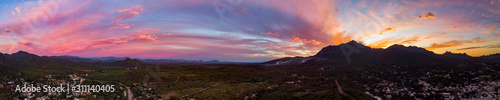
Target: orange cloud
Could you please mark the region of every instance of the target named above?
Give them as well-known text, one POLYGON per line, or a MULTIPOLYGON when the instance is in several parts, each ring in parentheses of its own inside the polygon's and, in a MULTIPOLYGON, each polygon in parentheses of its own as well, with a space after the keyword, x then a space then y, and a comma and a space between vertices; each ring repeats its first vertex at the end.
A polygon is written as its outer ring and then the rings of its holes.
POLYGON ((443 33, 439 33, 436 35, 444 35, 449 34, 444 32, 443 33))
POLYGON ((458 50, 466 50, 473 49, 486 48, 500 48, 500 44, 494 44, 496 45, 492 45, 480 46, 469 47, 457 49, 458 50))
POLYGON ((396 31, 396 29, 392 28, 389 28, 385 29, 385 31, 396 31))
POLYGON ((312 40, 302 39, 296 36, 293 36, 293 38, 288 40, 293 41, 300 43, 307 44, 311 44, 318 45, 322 43, 315 40, 312 40))
POLYGON ((419 42, 420 36, 413 36, 412 38, 405 40, 399 43, 404 44, 410 44, 414 43, 419 42))
POLYGON ((435 15, 429 12, 429 13, 423 15, 418 17, 419 20, 430 18, 434 18, 435 15), (422 18, 422 16, 423 16, 423 17, 422 18))
POLYGON ((352 36, 349 34, 345 34, 345 32, 338 32, 340 33, 336 33, 330 36, 330 39, 331 43, 329 44, 338 45, 344 43, 346 43, 352 40, 352 36), (348 36, 343 36, 346 35, 348 36))
POLYGON ((16 10, 19 15, 20 13, 20 9, 21 8, 17 7, 14 9, 16 10))
POLYGON ((7 28, 5 28, 4 31, 4 33, 9 33, 11 31, 7 28))
POLYGON ((22 42, 17 42, 18 45, 23 46, 29 46, 34 45, 30 42, 26 41, 20 41, 22 42))
POLYGON ((415 43, 420 41, 421 37, 421 36, 416 35, 418 36, 414 36, 411 38, 398 38, 384 39, 377 41, 372 42, 372 44, 367 45, 372 48, 382 48, 387 47, 394 44, 410 44, 415 43))
POLYGON ((272 36, 280 37, 277 33, 269 32, 264 32, 266 33, 260 32, 260 34, 262 34, 272 36))
POLYGON ((465 44, 480 43, 488 42, 497 41, 500 39, 500 36, 498 35, 494 35, 496 36, 485 38, 480 38, 480 37, 468 39, 469 40, 454 40, 442 43, 432 43, 431 46, 425 48, 431 50, 433 49, 449 47, 453 47, 463 45, 465 44))
POLYGON ((382 34, 386 32, 395 32, 397 30, 394 28, 389 28, 391 27, 387 28, 382 32, 379 34, 382 34))
POLYGON ((432 46, 426 47, 426 49, 430 49, 430 50, 439 48, 450 47, 457 46, 469 43, 474 43, 471 41, 466 41, 468 40, 464 41, 456 40, 451 40, 453 41, 449 41, 444 43, 433 43, 430 45, 432 46))

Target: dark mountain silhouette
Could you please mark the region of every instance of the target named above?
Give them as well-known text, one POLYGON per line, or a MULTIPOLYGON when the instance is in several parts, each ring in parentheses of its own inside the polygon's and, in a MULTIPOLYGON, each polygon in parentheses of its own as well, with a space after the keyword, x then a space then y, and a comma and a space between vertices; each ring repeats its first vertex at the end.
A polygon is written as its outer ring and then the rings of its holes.
POLYGON ((386 49, 397 49, 402 50, 407 52, 416 53, 420 53, 431 56, 435 56, 436 54, 434 52, 426 50, 426 49, 414 46, 409 46, 407 47, 402 45, 396 44, 395 44, 391 46, 386 49))
POLYGON ((90 58, 86 58, 89 59, 96 61, 107 62, 113 62, 127 59, 129 57, 92 57, 90 58))
POLYGON ((7 54, 0 54, 0 76, 2 76, 2 77, 6 75, 10 74, 11 71, 13 71, 13 69, 8 63, 8 62, 12 62, 13 61, 8 58, 9 55, 7 54))
POLYGON ((315 63, 322 62, 346 63, 356 62, 365 63, 377 62, 392 63, 416 64, 429 63, 451 63, 459 61, 463 61, 468 60, 473 58, 464 53, 455 53, 447 52, 443 54, 435 54, 434 52, 426 50, 426 49, 414 46, 405 46, 397 44, 387 47, 389 48, 383 49, 371 48, 353 40, 347 43, 342 44, 338 45, 332 45, 322 48, 316 55, 308 57, 296 58, 290 58, 290 57, 272 60, 264 63, 265 64, 276 64, 274 65, 290 64, 305 63, 314 61, 315 63))
POLYGON ((10 55, 12 59, 18 60, 29 61, 33 61, 31 62, 39 60, 41 57, 34 54, 31 54, 27 52, 23 51, 19 51, 10 55))
POLYGON ((306 57, 284 57, 286 58, 277 59, 265 62, 263 63, 268 64, 284 65, 286 65, 301 64, 306 62, 307 61, 308 61, 312 58, 306 57))
POLYGON ((96 62, 96 60, 89 59, 87 58, 83 58, 75 56, 70 56, 64 55, 66 56, 49 56, 52 58, 56 58, 63 59, 74 62, 96 62))
POLYGON ((91 57, 87 58, 75 56, 71 56, 65 55, 63 56, 51 56, 49 57, 64 59, 75 62, 113 62, 117 61, 124 60, 129 57, 91 57))
POLYGON ((100 62, 95 60, 84 58, 73 56, 40 56, 23 51, 21 51, 11 54, 0 54, 0 73, 4 73, 21 72, 34 76, 38 75, 42 75, 62 73, 71 73, 79 71, 82 69, 97 68, 100 66, 114 66, 118 68, 143 68, 150 65, 144 62, 134 59, 126 58, 123 60, 117 60, 113 62, 100 62))
POLYGON ((149 65, 149 64, 146 63, 138 60, 136 59, 126 58, 125 60, 117 61, 116 61, 112 63, 114 66, 118 66, 128 68, 135 68, 133 67, 143 68, 149 65))
POLYGON ((483 58, 492 59, 500 62, 500 53, 495 53, 497 54, 493 54, 482 56, 480 57, 483 58))
MULTIPOLYGON (((125 60, 129 57, 87 57, 89 58, 74 56, 64 55, 62 56, 49 56, 52 58, 56 58, 63 59, 74 62, 114 62, 124 60, 125 60)), ((226 62, 222 62, 218 60, 205 60, 207 61, 201 60, 193 60, 175 59, 159 59, 141 58, 135 58, 138 60, 147 63, 228 63, 226 62)))
POLYGON ((366 51, 372 49, 364 45, 353 40, 349 42, 344 44, 336 45, 331 45, 323 48, 315 55, 313 57, 330 58, 344 58, 343 53, 341 47, 345 45, 346 47, 344 48, 349 49, 349 47, 354 48, 356 48, 360 50, 361 51, 366 51))
POLYGON ((472 57, 470 56, 465 53, 452 53, 449 51, 447 51, 443 54, 441 55, 448 57, 461 58, 465 58, 472 57))
POLYGON ((193 60, 177 59, 152 59, 146 58, 144 59, 138 59, 138 60, 148 63, 229 63, 227 62, 222 62, 218 60, 193 60))
POLYGON ((18 52, 8 55, 10 54, 5 54, 1 55, 0 60, 0 66, 2 66, 2 69, 6 69, 11 73, 19 72, 23 72, 29 75, 33 75, 34 76, 42 74, 53 73, 65 73, 72 72, 76 71, 74 70, 73 69, 83 65, 62 59, 52 58, 44 56, 40 56, 23 51, 18 51, 18 52), (47 70, 48 71, 43 71, 43 70, 47 70), (52 70, 52 72, 50 71, 48 70, 52 70))

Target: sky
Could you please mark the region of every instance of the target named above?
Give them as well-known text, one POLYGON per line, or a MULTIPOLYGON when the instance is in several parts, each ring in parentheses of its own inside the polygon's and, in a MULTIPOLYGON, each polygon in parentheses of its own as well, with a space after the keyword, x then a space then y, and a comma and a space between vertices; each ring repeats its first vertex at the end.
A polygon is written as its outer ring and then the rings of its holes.
POLYGON ((70 55, 85 57, 103 57, 108 56, 142 58, 164 58, 233 61, 249 62, 264 61, 283 57, 304 56, 310 56, 315 54, 323 47, 330 45, 337 45, 355 40, 373 48, 385 48, 394 44, 401 44, 407 46, 418 46, 439 54, 449 51, 456 53, 466 53, 472 56, 477 56, 500 53, 500 0, 330 0, 126 0, 0 0, 0 36, 0 53, 13 53, 21 50, 44 56, 70 55))

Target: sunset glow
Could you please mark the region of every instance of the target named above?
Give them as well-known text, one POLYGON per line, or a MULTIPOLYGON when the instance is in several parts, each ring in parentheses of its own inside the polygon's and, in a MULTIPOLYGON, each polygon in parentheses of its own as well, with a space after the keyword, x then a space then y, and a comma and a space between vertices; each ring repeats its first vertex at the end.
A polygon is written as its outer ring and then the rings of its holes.
POLYGON ((322 48, 329 45, 336 45, 354 40, 359 41, 373 48, 384 48, 394 44, 399 44, 422 47, 439 54, 449 51, 456 53, 466 53, 472 56, 477 56, 500 53, 500 0, 361 0, 244 0, 180 0, 139 0, 135 1, 109 0, 33 0, 19 1, 3 0, 0 4, 0 40, 0 53, 13 53, 21 50, 36 54, 49 56, 58 55, 69 55, 85 57, 100 57, 109 56, 143 58, 172 58, 232 61, 264 61, 277 58, 299 56, 311 56, 315 54, 322 48))

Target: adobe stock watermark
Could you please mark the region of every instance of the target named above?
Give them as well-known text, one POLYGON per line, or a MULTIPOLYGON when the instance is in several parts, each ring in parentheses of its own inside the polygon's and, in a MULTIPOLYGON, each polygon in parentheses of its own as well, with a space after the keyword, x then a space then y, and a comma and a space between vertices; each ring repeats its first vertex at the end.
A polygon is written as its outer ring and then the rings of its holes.
MULTIPOLYGON (((385 19, 376 19, 376 17, 372 16, 370 21, 366 22, 363 27, 364 35, 367 35, 371 33, 379 33, 381 32, 380 29, 384 29, 385 27, 383 26, 388 26, 384 24, 386 23, 380 23, 385 19)), ((340 48, 347 62, 347 63, 351 63, 352 61, 351 57, 353 53, 359 54, 363 50, 360 50, 366 47, 358 43, 357 43, 353 45, 355 46, 348 44, 343 44, 339 45, 340 48)), ((400 13, 401 9, 401 1, 397 0, 391 0, 386 3, 388 6, 381 12, 383 13, 391 15, 397 15, 400 13)))
POLYGON ((225 18, 224 14, 229 11, 234 11, 235 9, 234 7, 239 5, 244 1, 242 0, 223 0, 228 2, 227 3, 220 0, 217 0, 213 2, 214 8, 216 12, 217 13, 220 20, 221 21, 223 21, 225 18))
MULTIPOLYGON (((386 20, 385 18, 381 18, 373 16, 370 16, 371 20, 370 20, 366 23, 365 23, 363 28, 365 35, 371 33, 379 33, 383 31, 382 29, 387 28, 388 24, 387 26, 386 20)), ((390 16, 399 15, 401 12, 402 11, 401 2, 400 0, 390 0, 386 2, 383 3, 387 6, 382 9, 382 10, 377 13, 379 13, 383 14, 385 16, 390 16)))
POLYGON ((153 78, 155 82, 163 82, 163 81, 161 77, 161 76, 166 77, 168 76, 168 72, 166 75, 161 72, 158 63, 157 65, 153 67, 148 66, 147 65, 145 69, 147 73, 147 75, 145 75, 143 81, 141 82, 146 83, 150 82, 150 79, 153 78))
POLYGON ((353 46, 349 44, 343 44, 339 45, 340 48, 343 54, 346 59, 347 63, 351 63, 352 59, 351 61, 351 55, 354 53, 358 54, 361 53, 361 49, 362 49, 365 47, 363 46, 362 45, 357 43, 358 44, 356 44, 353 46), (357 47, 354 47, 355 46, 357 47))

